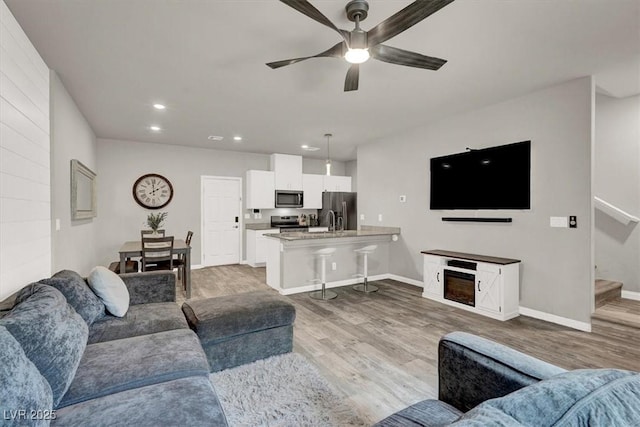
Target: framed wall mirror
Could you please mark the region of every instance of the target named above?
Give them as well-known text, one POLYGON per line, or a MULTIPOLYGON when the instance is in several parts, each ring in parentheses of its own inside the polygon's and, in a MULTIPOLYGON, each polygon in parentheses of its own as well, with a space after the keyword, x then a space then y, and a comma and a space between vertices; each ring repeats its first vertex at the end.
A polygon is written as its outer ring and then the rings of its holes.
POLYGON ((71 216, 72 220, 89 219, 97 216, 96 193, 96 174, 78 160, 72 158, 71 163, 71 216))

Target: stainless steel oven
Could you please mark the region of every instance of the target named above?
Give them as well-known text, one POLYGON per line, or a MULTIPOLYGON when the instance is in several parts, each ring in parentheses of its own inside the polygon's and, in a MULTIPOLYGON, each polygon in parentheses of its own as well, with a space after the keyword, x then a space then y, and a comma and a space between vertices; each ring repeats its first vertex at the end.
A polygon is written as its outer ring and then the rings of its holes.
POLYGON ((295 191, 275 190, 275 208, 303 208, 303 191, 295 191))

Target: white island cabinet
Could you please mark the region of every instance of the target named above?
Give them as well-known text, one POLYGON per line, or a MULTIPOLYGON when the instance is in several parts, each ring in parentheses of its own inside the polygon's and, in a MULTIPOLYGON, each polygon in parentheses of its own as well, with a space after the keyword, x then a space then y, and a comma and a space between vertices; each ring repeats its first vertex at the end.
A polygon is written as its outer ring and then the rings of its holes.
POLYGON ((439 250, 423 251, 423 297, 500 320, 507 320, 519 316, 519 278, 520 260, 439 250))

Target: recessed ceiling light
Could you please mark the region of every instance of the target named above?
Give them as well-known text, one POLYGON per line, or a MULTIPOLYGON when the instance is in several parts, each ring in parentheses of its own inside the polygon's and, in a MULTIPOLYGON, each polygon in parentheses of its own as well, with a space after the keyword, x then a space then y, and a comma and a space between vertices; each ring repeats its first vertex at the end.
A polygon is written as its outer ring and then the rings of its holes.
POLYGON ((149 127, 150 130, 156 132, 158 132, 162 130, 161 127, 154 125, 153 125, 149 127))
POLYGON ((312 151, 310 152, 317 151, 321 148, 317 147, 311 146, 304 144, 306 145, 302 145, 301 148, 306 151, 312 151))
POLYGON ((242 137, 240 136, 235 136, 234 135, 233 140, 237 142, 242 141, 242 137))
POLYGON ((209 140, 216 141, 222 141, 223 139, 223 137, 221 136, 213 135, 209 135, 208 138, 209 140))
POLYGON ((159 110, 163 110, 166 109, 166 106, 162 104, 157 103, 153 105, 154 108, 159 110))

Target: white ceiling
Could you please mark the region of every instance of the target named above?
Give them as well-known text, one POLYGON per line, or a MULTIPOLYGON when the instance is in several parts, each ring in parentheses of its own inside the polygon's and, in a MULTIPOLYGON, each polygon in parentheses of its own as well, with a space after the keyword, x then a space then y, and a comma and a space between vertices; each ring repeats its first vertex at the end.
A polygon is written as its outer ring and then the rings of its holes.
MULTIPOLYGON (((342 92, 348 63, 334 58, 315 59, 276 70, 266 67, 266 62, 319 53, 341 40, 336 33, 277 1, 221 0, 4 0, 50 68, 56 70, 98 137, 195 146, 263 153, 282 152, 321 158, 326 155, 325 133, 332 132, 332 158, 343 160, 356 159, 356 145, 399 134, 404 130, 458 112, 491 104, 560 82, 587 75, 607 75, 615 89, 602 88, 606 93, 631 95, 640 89, 640 0, 458 0, 385 44, 449 60, 438 72, 392 65, 372 60, 361 66, 359 92, 342 92), (299 147, 305 143, 322 147, 321 151, 306 154, 299 147), (157 101, 168 105, 166 112, 155 111, 151 105, 157 101), (155 135, 147 128, 156 123, 165 130, 155 135), (208 141, 208 135, 223 135, 223 142, 208 141), (233 144, 232 135, 243 135, 243 143, 233 144)), ((369 17, 362 25, 365 31, 407 5, 411 1, 371 0, 369 17)), ((345 1, 315 0, 311 2, 340 28, 354 28, 344 15, 345 1)))

